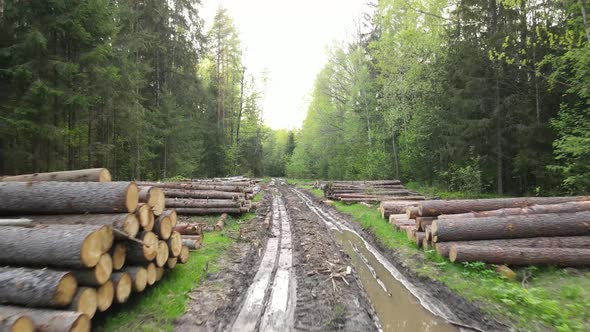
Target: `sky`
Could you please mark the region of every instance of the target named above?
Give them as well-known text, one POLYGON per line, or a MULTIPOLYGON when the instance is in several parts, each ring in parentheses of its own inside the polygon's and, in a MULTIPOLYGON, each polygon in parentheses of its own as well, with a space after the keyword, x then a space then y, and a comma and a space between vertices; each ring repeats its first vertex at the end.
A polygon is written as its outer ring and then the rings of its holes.
POLYGON ((354 30, 355 23, 366 9, 366 0, 202 0, 202 14, 208 31, 215 13, 220 5, 228 10, 239 33, 244 51, 243 62, 248 72, 259 80, 266 72, 267 82, 264 91, 263 109, 265 123, 273 129, 289 129, 300 128, 306 114, 315 78, 327 60, 327 47, 338 41, 346 40, 354 30))

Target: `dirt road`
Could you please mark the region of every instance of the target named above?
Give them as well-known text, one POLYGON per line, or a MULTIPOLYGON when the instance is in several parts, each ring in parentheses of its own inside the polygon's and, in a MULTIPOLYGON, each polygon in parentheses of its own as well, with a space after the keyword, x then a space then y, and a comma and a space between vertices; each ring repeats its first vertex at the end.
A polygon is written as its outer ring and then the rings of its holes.
POLYGON ((441 286, 414 281, 372 242, 350 219, 303 191, 286 185, 283 180, 273 180, 268 187, 266 198, 257 220, 243 229, 242 234, 246 240, 241 242, 230 260, 224 263, 220 272, 210 278, 192 294, 191 309, 176 325, 176 330, 288 331, 293 330, 318 331, 335 330, 358 331, 474 331, 493 330, 481 317, 477 309, 448 295, 441 286), (263 229, 264 220, 271 220, 270 229, 263 229))

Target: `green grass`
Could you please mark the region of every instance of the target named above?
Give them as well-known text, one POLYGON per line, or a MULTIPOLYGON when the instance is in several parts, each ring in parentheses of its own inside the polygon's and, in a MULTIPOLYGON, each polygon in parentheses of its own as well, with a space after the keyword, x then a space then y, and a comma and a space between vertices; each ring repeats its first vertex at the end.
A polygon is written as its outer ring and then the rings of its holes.
MULTIPOLYGON (((204 237, 202 246, 198 251, 193 251, 187 264, 179 264, 172 270, 167 272, 161 281, 157 283, 152 287, 139 294, 133 294, 129 302, 117 308, 111 308, 105 316, 95 320, 93 329, 97 331, 171 331, 173 321, 178 318, 185 312, 188 301, 187 295, 190 290, 198 286, 208 272, 214 272, 218 270, 218 265, 219 260, 234 241, 229 233, 236 232, 239 228, 239 222, 251 219, 256 215, 253 213, 248 213, 236 218, 229 217, 223 232, 208 232, 204 237)), ((208 218, 217 220, 218 216, 208 218)))
POLYGON ((365 230, 370 232, 386 247, 394 249, 398 252, 408 266, 418 274, 440 281, 465 298, 480 304, 484 311, 505 321, 509 319, 519 330, 532 331, 545 330, 568 331, 590 331, 590 274, 589 270, 561 269, 549 267, 531 267, 515 269, 519 281, 511 281, 496 273, 495 266, 478 263, 455 264, 444 259, 431 250, 427 252, 417 249, 414 243, 408 240, 405 233, 396 231, 382 219, 378 210, 357 204, 351 205, 335 202, 335 206, 339 211, 350 214, 365 230), (524 275, 529 276, 524 286, 521 280, 524 275), (418 254, 423 259, 416 259, 418 254))

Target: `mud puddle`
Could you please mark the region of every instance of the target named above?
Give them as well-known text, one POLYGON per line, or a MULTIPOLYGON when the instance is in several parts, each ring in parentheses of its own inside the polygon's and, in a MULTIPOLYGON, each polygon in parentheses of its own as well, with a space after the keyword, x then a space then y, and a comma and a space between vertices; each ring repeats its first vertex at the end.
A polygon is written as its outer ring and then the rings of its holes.
POLYGON ((350 257, 365 290, 378 316, 384 331, 415 331, 444 332, 459 331, 456 327, 448 323, 442 318, 435 316, 424 308, 415 296, 410 293, 399 281, 394 278, 366 247, 364 241, 355 233, 345 230, 340 231, 332 231, 333 236, 343 249, 350 257))

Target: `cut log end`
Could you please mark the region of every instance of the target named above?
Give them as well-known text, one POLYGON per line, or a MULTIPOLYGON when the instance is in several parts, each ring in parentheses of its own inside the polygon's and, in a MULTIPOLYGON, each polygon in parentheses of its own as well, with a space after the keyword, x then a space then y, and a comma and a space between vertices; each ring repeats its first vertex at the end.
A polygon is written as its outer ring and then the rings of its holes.
POLYGON ((25 315, 12 315, 14 316, 3 318, 5 317, 0 317, 0 330, 10 332, 35 332, 35 326, 31 318, 25 315))
POLYGON ((113 262, 110 254, 103 254, 95 268, 95 275, 96 279, 99 284, 104 284, 109 280, 113 270, 113 262))
POLYGON ((125 206, 126 206, 128 212, 132 213, 136 211, 138 205, 139 197, 139 191, 137 186, 133 183, 130 183, 127 189, 125 206))
POLYGON ((114 270, 120 270, 124 265, 126 260, 127 248, 126 244, 123 242, 119 242, 114 245, 114 246, 111 251, 112 265, 114 270))
POLYGON ((134 276, 133 285, 135 287, 133 287, 136 292, 141 292, 146 288, 147 284, 147 270, 144 268, 138 268, 134 276))
POLYGON ((187 263, 190 256, 189 248, 185 246, 182 246, 181 252, 179 256, 178 257, 178 263, 184 264, 187 263))
POLYGON ((152 207, 153 214, 157 216, 161 215, 163 212, 165 208, 165 196, 161 188, 153 187, 152 188, 150 192, 150 199, 152 204, 148 204, 152 207))
POLYGON ((164 241, 160 240, 158 246, 157 254, 156 259, 156 266, 161 267, 165 265, 169 257, 169 249, 167 243, 164 241))
POLYGON ((112 177, 110 172, 108 171, 109 170, 104 168, 100 170, 98 176, 98 182, 110 182, 112 181, 112 177))
POLYGON ((173 258, 169 258, 167 261, 166 267, 170 269, 176 268, 175 267, 178 261, 178 257, 171 257, 173 258))
POLYGON ((54 303, 61 305, 66 305, 70 304, 72 300, 76 293, 77 287, 77 282, 75 277, 72 273, 68 273, 63 276, 59 282, 54 295, 54 303))
POLYGON ((157 274, 156 265, 153 263, 151 263, 146 266, 146 277, 147 285, 151 285, 155 284, 157 278, 157 274))
POLYGON ((136 237, 139 231, 140 227, 140 223, 138 217, 134 214, 128 214, 126 218, 125 219, 123 226, 123 230, 128 236, 133 238, 136 237))
POLYGON ((87 287, 79 288, 75 298, 70 307, 71 310, 79 312, 86 314, 89 318, 93 318, 97 310, 98 306, 98 298, 96 290, 93 288, 87 287))
POLYGON ((115 298, 118 303, 124 303, 128 300, 132 290, 133 286, 133 281, 129 273, 120 273, 113 277, 113 282, 115 289, 115 298))
POLYGON ((94 267, 99 261, 104 251, 105 246, 104 244, 105 238, 105 234, 103 230, 101 233, 101 230, 108 227, 103 226, 99 230, 92 233, 87 236, 84 240, 82 244, 81 251, 80 255, 82 264, 87 267, 94 267))
POLYGON ((141 227, 142 228, 146 231, 151 231, 153 228, 153 214, 150 207, 147 203, 139 203, 136 213, 135 213, 141 227))
POLYGON ((71 325, 71 330, 70 328, 69 332, 88 332, 91 330, 91 326, 90 319, 87 315, 83 314, 80 314, 71 325))
POLYGON ((158 246, 159 242, 158 238, 155 233, 149 232, 145 232, 144 236, 142 238, 143 244, 144 242, 143 249, 144 257, 148 260, 150 261, 156 258, 158 250, 158 246))
POLYGON ((160 281, 163 277, 165 272, 165 269, 162 267, 157 267, 156 270, 156 281, 160 281))
POLYGON ((161 239, 166 240, 171 236, 173 229, 172 222, 168 216, 161 216, 156 220, 155 225, 156 230, 155 231, 159 236, 161 239))
POLYGON ((105 284, 97 288, 97 298, 98 310, 102 312, 106 311, 112 305, 114 297, 114 292, 115 292, 112 280, 111 282, 109 279, 105 284))
POLYGON ((171 236, 167 241, 169 249, 169 253, 170 257, 176 257, 179 255, 182 248, 182 237, 180 233, 175 231, 174 231, 171 236))

